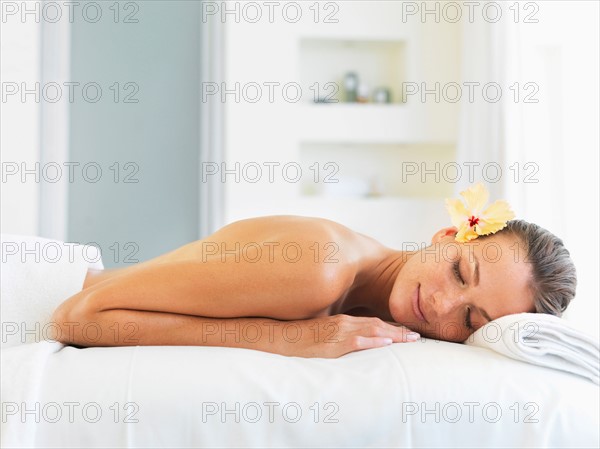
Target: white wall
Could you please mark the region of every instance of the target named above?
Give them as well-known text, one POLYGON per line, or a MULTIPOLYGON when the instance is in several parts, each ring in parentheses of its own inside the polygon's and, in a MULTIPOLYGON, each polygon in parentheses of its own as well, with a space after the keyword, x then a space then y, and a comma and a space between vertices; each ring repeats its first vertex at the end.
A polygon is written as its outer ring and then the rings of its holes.
MULTIPOLYGON (((28 175, 23 183, 21 179, 21 163, 26 164, 26 169, 34 169, 34 164, 40 160, 40 126, 41 110, 40 103, 36 102, 33 95, 28 95, 23 103, 20 92, 14 95, 1 99, 0 140, 3 179, 1 185, 1 231, 5 233, 37 235, 39 230, 39 184, 35 182, 33 175, 28 175), (17 163, 19 172, 9 176, 8 171, 13 172, 13 163, 17 163)), ((20 90, 22 82, 29 88, 33 88, 35 82, 40 82, 41 61, 40 57, 41 45, 41 25, 32 20, 24 24, 18 20, 9 20, 2 24, 0 40, 1 50, 1 78, 4 88, 8 88, 5 83, 17 83, 20 90)))
POLYGON ((225 149, 228 168, 234 171, 236 162, 241 167, 239 181, 229 174, 224 184, 226 193, 225 222, 258 215, 292 214, 324 217, 341 222, 352 229, 372 236, 388 246, 400 248, 404 242, 428 242, 435 231, 446 224, 443 199, 451 193, 451 188, 443 183, 408 182, 402 180, 400 166, 402 162, 425 163, 432 168, 436 161, 453 160, 456 141, 459 105, 446 102, 421 102, 419 94, 405 102, 388 105, 345 103, 318 105, 312 104, 314 83, 337 82, 340 87, 339 97, 344 98, 343 77, 347 71, 356 70, 360 76, 384 85, 405 82, 416 83, 458 79, 459 27, 449 23, 435 24, 402 23, 402 2, 335 2, 338 8, 334 24, 324 21, 323 2, 319 21, 315 22, 314 7, 305 1, 300 21, 284 20, 281 7, 271 23, 265 18, 255 23, 229 15, 226 19, 226 87, 233 91, 237 82, 242 93, 236 99, 232 93, 224 98, 226 137, 225 149), (358 193, 342 199, 331 194, 333 184, 325 185, 323 164, 327 159, 338 167, 339 192, 354 179, 365 182, 377 168, 379 178, 389 183, 382 197, 374 198, 358 193), (269 103, 266 87, 261 100, 253 102, 243 95, 243 87, 253 82, 264 87, 268 82, 280 84, 274 91, 274 101, 269 103), (299 102, 285 101, 281 86, 292 83, 298 84, 304 95, 299 102), (284 164, 298 164, 303 178, 297 183, 286 180, 283 171, 284 164), (254 163, 262 168, 262 177, 256 182, 249 182, 255 171, 245 178, 243 167, 254 163), (265 163, 279 162, 271 182, 265 163), (316 182, 310 168, 318 161, 321 178, 316 182), (388 49, 402 46, 401 58, 388 49), (377 53, 386 53, 392 61, 376 58, 377 53), (418 221, 407 218, 414 215, 428 218, 418 221), (365 57, 362 49, 369 47, 372 53, 365 57), (393 70, 395 76, 380 73, 393 70))
POLYGON ((511 189, 509 199, 516 207, 521 217, 545 227, 561 237, 571 253, 578 272, 577 296, 565 313, 565 317, 595 335, 599 335, 600 319, 598 277, 599 219, 600 190, 598 181, 599 153, 599 47, 599 2, 574 1, 570 2, 541 2, 537 24, 522 24, 519 28, 519 53, 515 57, 521 80, 534 81, 539 86, 538 103, 522 104, 509 113, 508 124, 514 147, 509 149, 514 160, 534 162, 539 170, 534 177, 538 182, 524 182, 522 171, 520 182, 511 189))

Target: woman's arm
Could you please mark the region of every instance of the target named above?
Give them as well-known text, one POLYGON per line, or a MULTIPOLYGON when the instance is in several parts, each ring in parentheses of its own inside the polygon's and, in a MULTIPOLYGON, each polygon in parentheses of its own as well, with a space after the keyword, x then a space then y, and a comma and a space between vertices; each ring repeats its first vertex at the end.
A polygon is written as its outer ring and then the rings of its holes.
POLYGON ((285 355, 308 357, 336 357, 353 351, 381 346, 390 342, 411 341, 408 329, 391 325, 378 319, 340 315, 310 319, 337 294, 335 279, 321 278, 315 275, 310 283, 300 275, 285 277, 286 268, 280 268, 281 279, 273 279, 274 273, 263 274, 264 278, 252 279, 251 274, 258 275, 251 267, 238 268, 231 277, 232 265, 220 262, 202 263, 188 261, 147 266, 103 281, 74 295, 58 307, 53 316, 55 340, 80 346, 173 345, 222 346, 253 349, 285 355), (315 292, 322 292, 321 299, 315 299, 315 292))
POLYGON ((108 279, 83 290, 59 305, 58 311, 68 310, 70 314, 82 315, 115 309, 148 311, 220 318, 254 317, 259 316, 285 320, 309 318, 317 315, 329 306, 352 284, 353 273, 340 267, 323 267, 318 264, 295 264, 279 262, 273 264, 224 261, 214 258, 204 262, 193 260, 157 264, 135 269, 108 279))
POLYGON ((114 309, 96 312, 89 310, 84 314, 80 312, 73 315, 65 314, 66 308, 56 312, 54 318, 58 326, 50 327, 55 333, 52 338, 67 344, 82 346, 180 345, 210 346, 244 348, 290 356, 335 358, 350 352, 384 346, 393 342, 408 342, 418 340, 418 335, 405 328, 386 323, 377 318, 354 317, 347 315, 339 315, 303 320, 284 321, 262 318, 240 318, 218 319, 159 312, 114 309))
MULTIPOLYGON (((274 264, 238 262, 213 258, 205 262, 192 260, 149 265, 133 269, 100 282, 70 297, 55 310, 52 320, 59 325, 58 339, 66 343, 88 346, 139 344, 146 345, 211 345, 220 344, 213 337, 204 335, 201 328, 218 324, 224 329, 226 322, 218 319, 232 318, 298 320, 316 316, 331 304, 345 287, 343 276, 319 269, 319 264, 294 265, 275 260, 274 264), (135 331, 135 341, 125 338, 135 331)), ((232 346, 235 342, 228 340, 221 345, 232 346)), ((279 351, 276 342, 273 350, 279 351)), ((257 342, 255 346, 265 343, 257 342)))
POLYGON ((332 231, 322 220, 297 220, 284 217, 271 217, 245 220, 226 226, 205 240, 197 242, 182 255, 170 259, 158 258, 158 263, 146 263, 128 268, 115 276, 94 285, 64 303, 62 308, 79 309, 83 305, 93 311, 123 309, 174 313, 217 318, 251 317, 256 316, 287 320, 313 317, 323 312, 353 285, 357 269, 356 259, 348 256, 356 245, 348 242, 348 238, 332 231))
MULTIPOLYGON (((246 337, 242 342, 207 334, 206 330, 216 325, 226 333, 226 326, 234 321, 248 330, 255 324, 268 328, 279 320, 283 322, 295 321, 299 326, 315 326, 314 317, 328 315, 330 306, 350 290, 356 275, 356 258, 349 256, 355 248, 353 244, 311 220, 291 221, 270 226, 271 220, 253 220, 228 226, 211 236, 211 245, 221 248, 219 254, 189 253, 186 260, 168 261, 135 267, 89 287, 68 299, 55 310, 53 319, 58 325, 58 339, 64 342, 83 346, 134 345, 208 345, 246 347, 286 354, 304 353, 321 341, 309 339, 310 328, 306 328, 300 341, 304 342, 290 347, 287 334, 276 339, 250 341, 254 337, 246 337), (254 243, 279 249, 256 258, 254 254, 242 254, 229 248, 252 248, 254 243), (340 250, 333 259, 322 252, 316 258, 315 243, 322 249, 330 243, 340 250), (280 251, 286 242, 300 248, 301 258, 280 251)), ((339 325, 340 339, 319 348, 318 353, 339 354, 381 343, 381 337, 404 339, 405 331, 373 318, 347 317, 333 323, 339 325)), ((260 338, 267 338, 268 333, 263 333, 260 338)))

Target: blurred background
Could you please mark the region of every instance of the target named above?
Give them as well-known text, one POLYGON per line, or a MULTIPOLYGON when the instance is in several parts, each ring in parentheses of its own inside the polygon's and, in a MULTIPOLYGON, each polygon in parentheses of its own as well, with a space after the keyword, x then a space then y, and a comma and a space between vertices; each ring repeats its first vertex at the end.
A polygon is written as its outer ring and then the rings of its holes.
POLYGON ((494 199, 507 199, 518 217, 534 222, 562 237, 573 256, 579 273, 578 295, 565 317, 598 336, 598 304, 599 2, 577 1, 497 2, 450 2, 358 1, 280 2, 138 1, 96 2, 2 1, 1 59, 2 233, 34 235, 99 246, 106 268, 140 262, 207 236, 227 223, 252 216, 290 214, 326 217, 402 250, 428 244, 435 231, 451 224, 443 203, 474 182, 484 181, 494 199))

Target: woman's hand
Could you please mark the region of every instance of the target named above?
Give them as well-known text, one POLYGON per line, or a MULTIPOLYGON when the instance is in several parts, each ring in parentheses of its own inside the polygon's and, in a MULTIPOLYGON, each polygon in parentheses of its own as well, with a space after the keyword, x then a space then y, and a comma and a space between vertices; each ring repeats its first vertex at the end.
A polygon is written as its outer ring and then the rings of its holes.
POLYGON ((351 352, 380 347, 399 342, 413 342, 419 339, 420 335, 403 326, 387 323, 378 318, 368 317, 360 317, 341 314, 337 315, 312 319, 295 321, 287 326, 295 326, 294 332, 290 329, 284 337, 285 348, 282 352, 286 355, 306 357, 336 358, 351 352))

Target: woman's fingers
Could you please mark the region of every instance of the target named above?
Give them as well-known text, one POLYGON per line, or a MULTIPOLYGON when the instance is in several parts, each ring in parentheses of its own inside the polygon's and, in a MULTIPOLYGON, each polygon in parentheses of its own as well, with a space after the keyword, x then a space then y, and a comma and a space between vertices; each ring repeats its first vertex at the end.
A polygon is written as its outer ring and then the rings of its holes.
POLYGON ((355 336, 350 339, 350 352, 358 351, 362 350, 378 348, 390 345, 396 342, 410 342, 418 340, 420 338, 417 333, 416 337, 409 334, 402 339, 395 339, 391 337, 373 337, 355 336))
POLYGON ((371 337, 355 336, 350 340, 351 346, 351 351, 356 351, 377 348, 389 345, 393 343, 392 338, 386 337, 371 337))
POLYGON ((391 338, 395 342, 410 342, 418 340, 421 335, 403 326, 396 326, 380 320, 376 318, 373 318, 365 324, 363 328, 364 336, 369 337, 391 338))
POLYGON ((409 329, 405 327, 398 327, 397 330, 400 334, 400 341, 403 342, 411 342, 416 341, 420 339, 420 334, 409 329))
MULTIPOLYGON (((318 320, 332 319, 336 329, 334 342, 339 344, 333 346, 326 346, 331 351, 327 351, 328 356, 338 357, 347 353, 362 350, 382 347, 399 342, 413 342, 420 339, 420 335, 406 327, 396 324, 387 323, 378 318, 372 317, 357 317, 340 314, 333 317, 323 318, 319 318, 318 320)), ((325 346, 333 341, 323 342, 325 346)))
POLYGON ((407 342, 413 342, 418 340, 422 337, 417 333, 409 330, 408 328, 404 333, 404 339, 400 341, 407 342))
POLYGON ((373 333, 378 335, 367 336, 363 335, 355 335, 349 338, 350 351, 356 351, 381 347, 389 345, 393 343, 402 342, 412 342, 416 341, 420 338, 419 334, 413 332, 406 328, 398 333, 398 331, 392 332, 386 329, 380 330, 373 333))

